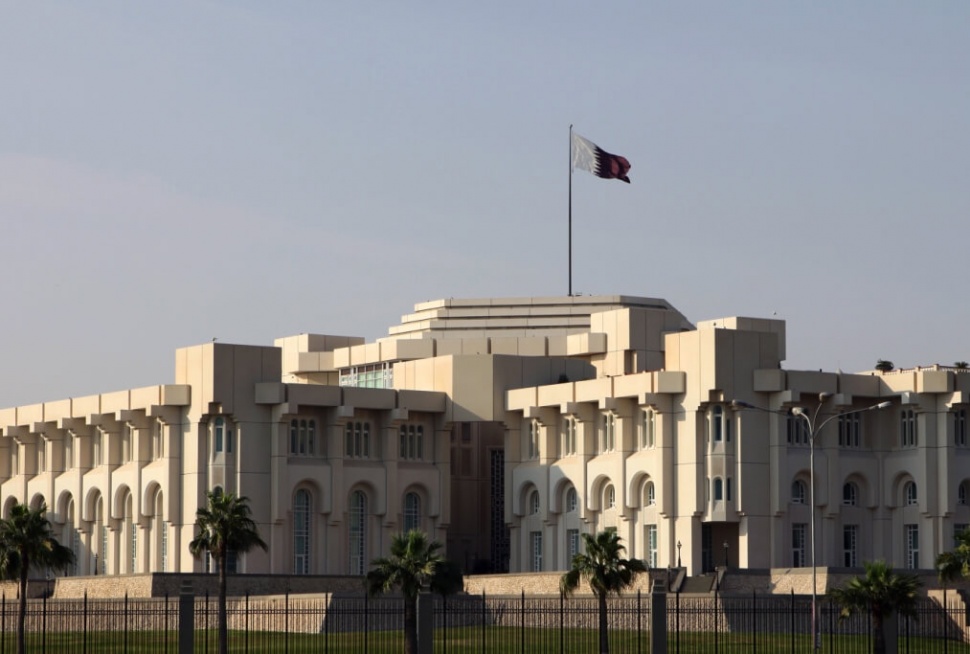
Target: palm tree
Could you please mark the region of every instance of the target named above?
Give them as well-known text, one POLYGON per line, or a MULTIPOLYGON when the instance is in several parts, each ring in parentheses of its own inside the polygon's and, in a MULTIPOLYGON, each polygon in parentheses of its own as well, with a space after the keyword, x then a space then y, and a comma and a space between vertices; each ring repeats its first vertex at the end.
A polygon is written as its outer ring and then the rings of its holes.
POLYGON ((895 573, 890 565, 880 560, 865 563, 865 575, 850 580, 844 586, 830 590, 830 598, 840 605, 840 617, 845 618, 860 610, 869 610, 874 634, 874 654, 884 654, 886 650, 884 627, 885 618, 895 613, 905 616, 916 617, 917 591, 921 584, 915 575, 895 573))
POLYGON ((207 507, 197 509, 195 524, 200 533, 189 543, 189 552, 198 559, 207 551, 215 561, 218 571, 219 654, 228 654, 227 603, 227 561, 230 554, 245 553, 256 547, 266 550, 267 544, 260 538, 256 524, 251 518, 251 512, 248 498, 230 493, 223 494, 219 489, 207 493, 207 507))
POLYGON ((594 536, 584 533, 585 553, 579 553, 574 556, 571 569, 560 579, 560 590, 568 597, 575 591, 581 580, 587 580, 591 589, 597 598, 599 610, 599 638, 601 654, 609 654, 609 645, 607 631, 607 597, 612 593, 620 594, 622 590, 631 586, 637 574, 647 571, 645 564, 637 559, 626 560, 621 557, 626 548, 620 544, 620 539, 615 531, 603 531, 594 536))
POLYGON ((19 576, 19 610, 17 628, 17 650, 19 654, 25 654, 25 619, 26 615, 28 575, 32 566, 41 569, 60 571, 69 569, 74 563, 74 554, 70 549, 60 544, 53 534, 51 525, 46 516, 47 509, 45 503, 32 511, 26 504, 18 504, 12 507, 9 518, 0 520, 0 568, 5 578, 19 576))
POLYGON ((446 595, 462 589, 462 578, 460 570, 440 555, 441 544, 428 538, 424 531, 410 530, 406 534, 393 536, 390 546, 390 556, 372 560, 372 568, 366 575, 367 594, 373 595, 385 593, 398 588, 404 597, 405 654, 415 654, 417 650, 417 598, 423 588, 446 595))

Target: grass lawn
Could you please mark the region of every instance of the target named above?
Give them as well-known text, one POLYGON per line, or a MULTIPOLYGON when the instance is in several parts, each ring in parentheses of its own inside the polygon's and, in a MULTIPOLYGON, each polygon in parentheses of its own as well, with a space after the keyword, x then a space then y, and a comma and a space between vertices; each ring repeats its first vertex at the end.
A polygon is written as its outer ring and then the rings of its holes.
MULTIPOLYGON (((511 654, 517 652, 532 654, 559 654, 561 642, 565 652, 586 654, 597 651, 598 635, 595 629, 560 629, 500 627, 454 627, 446 630, 438 629, 435 635, 435 654, 511 654)), ((230 652, 267 652, 357 654, 402 654, 403 636, 400 631, 382 631, 318 634, 286 634, 278 632, 250 632, 230 631, 230 652)), ((26 648, 33 654, 44 652, 92 653, 178 653, 178 636, 176 632, 131 631, 126 635, 122 632, 90 632, 85 639, 82 633, 29 633, 26 648)), ((716 644, 718 651, 726 653, 755 651, 762 653, 812 652, 811 639, 807 634, 781 634, 719 633, 716 644)), ((678 636, 674 633, 668 633, 668 653, 705 654, 715 651, 715 635, 711 633, 685 633, 678 636)), ((650 633, 612 630, 610 634, 611 653, 616 654, 650 653, 650 633)), ((833 642, 824 634, 821 651, 842 654, 869 654, 871 645, 865 636, 835 636, 833 642)), ((911 638, 907 646, 900 641, 900 652, 943 653, 943 640, 911 638)), ((218 650, 216 630, 195 631, 195 654, 215 654, 218 650)), ((16 652, 16 633, 8 631, 0 636, 0 654, 16 652)), ((951 640, 946 643, 947 654, 970 654, 970 646, 951 640)))

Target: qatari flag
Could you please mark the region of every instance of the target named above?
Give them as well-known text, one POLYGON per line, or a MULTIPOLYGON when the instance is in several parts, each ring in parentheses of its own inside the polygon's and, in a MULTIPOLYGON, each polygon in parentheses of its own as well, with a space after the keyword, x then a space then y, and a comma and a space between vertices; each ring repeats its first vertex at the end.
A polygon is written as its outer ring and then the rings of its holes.
POLYGON ((629 161, 624 157, 607 152, 585 138, 573 132, 572 137, 572 167, 585 170, 605 179, 618 179, 630 184, 630 180, 627 174, 631 167, 629 161))

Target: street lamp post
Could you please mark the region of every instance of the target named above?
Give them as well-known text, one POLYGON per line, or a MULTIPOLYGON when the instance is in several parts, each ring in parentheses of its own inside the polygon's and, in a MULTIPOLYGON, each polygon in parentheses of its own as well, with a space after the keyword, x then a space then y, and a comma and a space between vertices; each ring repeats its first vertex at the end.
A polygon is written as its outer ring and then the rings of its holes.
POLYGON ((726 539, 723 543, 724 557, 724 562, 725 570, 728 568, 729 564, 728 554, 729 550, 729 545, 726 539))
MULTIPOLYGON (((830 415, 820 422, 818 420, 822 408, 826 401, 832 397, 833 393, 823 392, 818 394, 818 403, 814 411, 810 413, 801 407, 792 407, 791 414, 805 420, 808 431, 810 450, 810 528, 812 581, 811 622, 814 649, 819 650, 821 646, 817 607, 816 521, 815 492, 815 453, 816 437, 827 424, 833 420, 840 417, 873 410, 879 410, 891 406, 891 402, 886 401, 867 407, 830 415)), ((732 404, 735 408, 752 409, 773 413, 782 413, 735 400, 732 404)))
POLYGON ((682 567, 681 560, 681 548, 682 544, 680 540, 678 540, 677 545, 678 556, 677 559, 677 567, 680 568, 682 567))

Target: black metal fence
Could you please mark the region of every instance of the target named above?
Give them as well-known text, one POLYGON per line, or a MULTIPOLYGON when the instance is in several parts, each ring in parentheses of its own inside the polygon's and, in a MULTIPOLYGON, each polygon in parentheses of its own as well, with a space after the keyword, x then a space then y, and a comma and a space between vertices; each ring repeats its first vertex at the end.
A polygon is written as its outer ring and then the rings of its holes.
MULTIPOLYGON (((610 599, 607 604, 610 650, 615 654, 660 654, 651 645, 655 631, 665 630, 666 651, 673 654, 755 652, 813 653, 810 597, 793 595, 667 595, 655 609, 652 595, 639 593, 610 599)), ((337 653, 398 653, 403 651, 403 601, 398 597, 298 596, 231 598, 228 604, 230 652, 337 653)), ((435 598, 433 613, 433 642, 435 654, 598 652, 598 603, 590 596, 490 596, 482 595, 435 598)), ((28 652, 119 653, 179 653, 179 597, 142 599, 29 600, 25 619, 28 652)), ((920 602, 916 617, 898 621, 898 651, 907 654, 970 654, 967 607, 953 595, 945 608, 929 598, 920 602)), ((840 619, 837 606, 820 597, 818 618, 822 652, 853 654, 872 651, 873 636, 869 614, 840 619)), ((192 597, 187 620, 195 652, 206 654, 218 652, 218 605, 215 597, 192 597)), ((0 596, 0 654, 15 653, 18 600, 0 596)))

